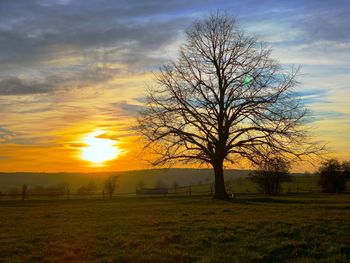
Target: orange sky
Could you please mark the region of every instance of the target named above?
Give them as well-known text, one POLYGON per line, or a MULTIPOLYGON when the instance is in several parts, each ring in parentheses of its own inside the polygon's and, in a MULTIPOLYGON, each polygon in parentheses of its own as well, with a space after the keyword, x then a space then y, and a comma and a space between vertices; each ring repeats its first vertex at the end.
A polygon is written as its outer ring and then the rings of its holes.
MULTIPOLYGON (((150 168, 142 159, 146 156, 140 153, 141 146, 136 134, 131 128, 144 99, 146 87, 153 84, 153 72, 171 58, 176 57, 178 46, 183 40, 183 30, 195 19, 212 10, 213 6, 207 0, 200 5, 178 1, 166 3, 160 8, 156 1, 130 3, 120 6, 117 1, 108 1, 108 8, 90 2, 83 5, 67 1, 28 1, 26 5, 15 5, 10 0, 0 12, 0 171, 43 171, 47 172, 68 171, 74 172, 111 171, 150 168), (89 134, 98 130, 104 131, 103 137, 114 141, 121 153, 116 159, 97 165, 81 158, 83 151, 87 146, 83 139, 89 134)), ((317 140, 327 145, 333 157, 350 160, 350 99, 349 95, 350 71, 350 36, 348 27, 342 27, 348 23, 347 7, 311 1, 305 5, 303 1, 286 3, 272 2, 268 4, 233 1, 215 2, 215 11, 219 8, 239 15, 240 23, 248 32, 260 35, 273 49, 272 56, 278 59, 283 66, 301 65, 300 85, 296 89, 311 111, 310 126, 317 140), (327 14, 328 22, 319 19, 327 14)), ((301 164, 293 169, 300 171, 316 169, 308 164, 301 164)), ((246 168, 243 164, 235 168, 246 168)))
MULTIPOLYGON (((16 103, 11 111, 2 121, 8 124, 14 130, 19 130, 24 134, 29 134, 28 138, 23 138, 24 143, 8 143, 0 144, 0 152, 6 153, 6 159, 0 159, 0 170, 5 171, 46 171, 50 172, 59 171, 103 171, 137 169, 144 168, 149 165, 144 162, 140 161, 139 154, 140 154, 139 139, 134 132, 130 131, 130 126, 135 124, 135 113, 122 106, 135 105, 142 105, 138 102, 129 99, 140 95, 140 89, 149 79, 149 74, 141 74, 139 75, 129 75, 111 79, 108 83, 104 83, 104 88, 100 92, 96 92, 97 87, 85 87, 83 99, 80 90, 73 90, 64 94, 53 95, 57 101, 49 103, 54 109, 49 112, 34 111, 46 106, 47 102, 37 102, 33 107, 25 105, 31 100, 38 100, 37 96, 15 97, 16 103), (97 130, 103 130, 105 137, 115 141, 115 145, 123 152, 117 158, 100 166, 96 166, 92 162, 81 160, 82 151, 85 146, 83 140, 86 135, 97 130), (107 85, 115 85, 126 86, 121 90, 107 89, 107 85), (31 113, 23 113, 24 108, 31 113), (109 106, 115 103, 115 108, 109 106)), ((16 133, 8 137, 17 137, 16 133)))
MULTIPOLYGON (((145 86, 152 82, 152 75, 145 73, 112 78, 108 83, 104 83, 104 89, 96 93, 96 87, 85 87, 83 101, 79 90, 74 90, 61 94, 53 95, 56 101, 49 103, 53 109, 49 112, 34 112, 37 108, 46 107, 47 101, 40 102, 39 96, 13 97, 16 102, 9 114, 1 120, 8 124, 11 130, 17 130, 24 134, 28 134, 27 139, 24 135, 23 142, 19 143, 8 143, 0 144, 0 153, 6 153, 6 158, 0 159, 0 171, 23 171, 56 172, 66 171, 75 172, 112 171, 151 168, 151 166, 145 161, 145 157, 141 151, 141 146, 139 138, 136 133, 130 130, 130 126, 134 125, 136 115, 131 106, 139 107, 142 103, 131 98, 139 97, 145 86), (87 135, 97 130, 101 130, 105 132, 103 136, 114 141, 116 146, 122 152, 117 158, 97 165, 90 161, 82 160, 82 151, 86 145, 83 140, 87 135), (107 89, 108 85, 123 85, 124 89, 107 89), (27 103, 32 100, 39 100, 32 109, 27 103), (111 104, 116 105, 115 109, 106 107, 111 104), (24 114, 24 108, 31 112, 24 114)), ((344 158, 348 156, 346 143, 336 140, 329 135, 316 134, 323 141, 330 140, 331 146, 337 148, 336 157, 344 158)), ((338 120, 324 120, 311 124, 322 128, 323 133, 329 130, 333 133, 338 120)), ((312 171, 316 168, 308 164, 301 164, 293 168, 298 171, 312 171)), ((247 168, 243 163, 229 168, 247 168)), ((16 133, 8 136, 16 138, 16 133)))

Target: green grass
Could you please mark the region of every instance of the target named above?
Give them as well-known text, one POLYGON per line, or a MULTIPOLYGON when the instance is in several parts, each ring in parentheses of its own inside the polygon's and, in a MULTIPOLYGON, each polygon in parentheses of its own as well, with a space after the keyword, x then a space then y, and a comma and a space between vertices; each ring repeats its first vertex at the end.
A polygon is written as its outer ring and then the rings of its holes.
POLYGON ((0 201, 0 262, 350 262, 350 195, 301 194, 271 198, 257 195, 242 195, 232 201, 219 201, 206 197, 116 197, 105 201, 93 199, 89 200, 11 201, 0 201))

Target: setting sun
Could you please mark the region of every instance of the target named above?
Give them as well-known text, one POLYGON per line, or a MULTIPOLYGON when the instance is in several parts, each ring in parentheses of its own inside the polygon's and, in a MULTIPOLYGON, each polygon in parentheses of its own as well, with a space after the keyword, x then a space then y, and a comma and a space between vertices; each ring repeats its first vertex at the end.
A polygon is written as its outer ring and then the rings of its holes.
POLYGON ((95 165, 103 165, 104 162, 117 158, 121 154, 121 150, 115 145, 116 141, 106 138, 98 137, 103 135, 107 132, 102 130, 98 130, 88 134, 84 137, 83 142, 88 146, 81 148, 81 158, 91 162, 95 165))

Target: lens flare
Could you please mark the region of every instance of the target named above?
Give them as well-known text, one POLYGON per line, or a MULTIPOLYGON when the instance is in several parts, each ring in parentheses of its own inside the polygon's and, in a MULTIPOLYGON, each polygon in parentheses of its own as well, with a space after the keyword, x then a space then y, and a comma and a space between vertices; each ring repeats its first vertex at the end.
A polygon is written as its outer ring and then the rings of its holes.
POLYGON ((243 80, 243 84, 246 85, 248 85, 252 82, 253 78, 251 76, 247 75, 246 75, 243 80))

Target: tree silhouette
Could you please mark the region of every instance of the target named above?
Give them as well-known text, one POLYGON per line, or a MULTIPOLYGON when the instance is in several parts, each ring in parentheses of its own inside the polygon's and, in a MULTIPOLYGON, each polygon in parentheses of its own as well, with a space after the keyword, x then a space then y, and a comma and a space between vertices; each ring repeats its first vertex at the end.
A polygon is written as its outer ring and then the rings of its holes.
POLYGON ((320 168, 319 171, 320 176, 318 184, 320 185, 322 192, 329 193, 340 193, 346 191, 346 183, 350 176, 350 162, 344 162, 340 163, 337 159, 331 159, 324 162, 320 168))
POLYGON ((277 156, 271 156, 266 159, 258 165, 258 169, 250 174, 249 179, 256 184, 258 190, 263 193, 269 195, 278 195, 281 191, 281 183, 291 181, 291 176, 289 172, 290 164, 284 159, 277 156))
POLYGON ((117 185, 117 181, 119 177, 120 176, 115 176, 111 175, 113 176, 109 176, 106 180, 104 184, 104 188, 107 194, 111 197, 112 197, 115 192, 117 185))
POLYGON ((142 113, 138 121, 138 127, 145 141, 145 148, 153 150, 155 157, 152 163, 156 165, 178 162, 186 163, 195 162, 209 164, 214 168, 215 180, 215 198, 227 199, 225 187, 223 166, 225 162, 235 163, 242 157, 258 164, 266 152, 270 151, 299 158, 317 151, 314 145, 305 143, 307 134, 302 125, 306 111, 297 96, 292 92, 296 84, 297 70, 286 71, 274 60, 270 57, 271 50, 259 41, 238 28, 236 21, 225 14, 216 13, 196 22, 186 31, 186 39, 181 48, 177 59, 162 67, 156 77, 157 84, 149 89, 146 108, 142 113))

